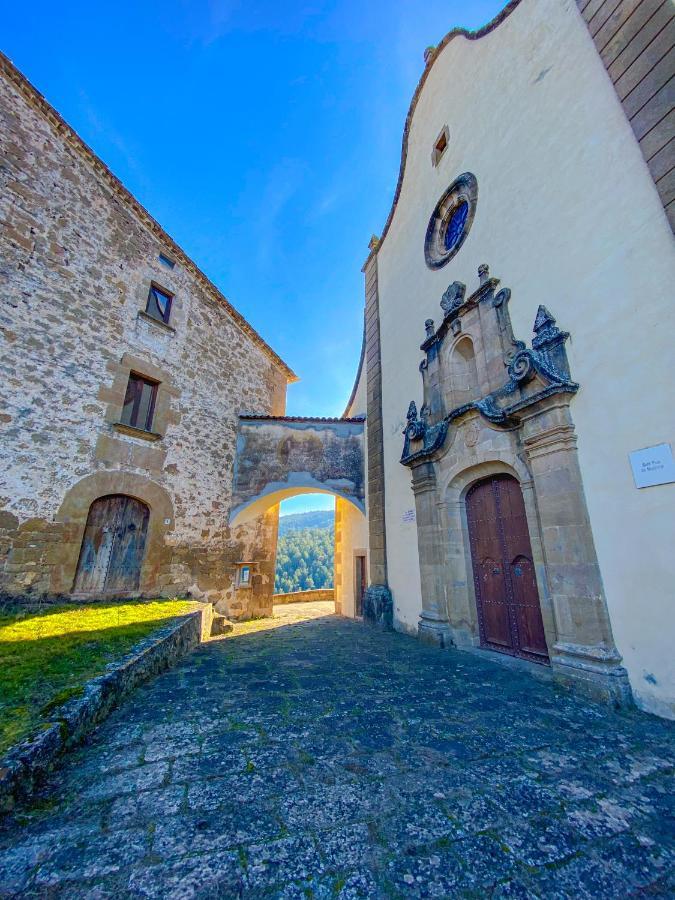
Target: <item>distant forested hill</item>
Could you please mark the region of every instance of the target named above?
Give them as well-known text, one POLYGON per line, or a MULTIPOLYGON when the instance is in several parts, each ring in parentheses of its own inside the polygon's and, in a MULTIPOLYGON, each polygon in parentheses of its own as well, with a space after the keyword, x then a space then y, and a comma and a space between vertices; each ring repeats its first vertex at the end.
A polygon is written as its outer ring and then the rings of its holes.
POLYGON ((279 593, 333 587, 334 537, 334 512, 330 511, 313 511, 280 517, 275 586, 275 591, 279 593))
POLYGON ((334 510, 316 510, 303 513, 284 515, 280 516, 279 521, 279 536, 284 535, 291 531, 295 531, 310 528, 324 528, 329 529, 332 533, 334 526, 334 510))

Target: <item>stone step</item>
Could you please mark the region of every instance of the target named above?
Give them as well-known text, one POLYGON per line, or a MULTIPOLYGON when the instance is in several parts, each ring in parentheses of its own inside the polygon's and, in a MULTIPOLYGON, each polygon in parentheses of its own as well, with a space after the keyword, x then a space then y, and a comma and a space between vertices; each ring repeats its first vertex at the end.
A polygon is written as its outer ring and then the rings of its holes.
POLYGON ((233 630, 233 623, 227 619, 224 615, 214 613, 211 626, 211 636, 214 636, 228 633, 233 630))

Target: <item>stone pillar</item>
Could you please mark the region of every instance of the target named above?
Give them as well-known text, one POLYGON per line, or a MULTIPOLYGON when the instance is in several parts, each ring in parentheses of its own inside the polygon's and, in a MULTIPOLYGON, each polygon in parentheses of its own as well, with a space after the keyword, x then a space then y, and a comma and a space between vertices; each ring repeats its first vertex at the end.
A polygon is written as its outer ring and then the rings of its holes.
POLYGON ((343 607, 343 595, 344 591, 343 576, 344 569, 343 548, 343 513, 345 501, 336 496, 335 503, 334 532, 334 593, 335 613, 341 616, 343 607))
POLYGON ((412 468, 413 481, 412 486, 415 497, 418 545, 422 596, 422 611, 418 628, 420 640, 442 647, 449 647, 452 643, 451 631, 447 609, 447 567, 445 563, 446 548, 440 508, 437 495, 435 470, 433 462, 424 462, 412 468))
POLYGON ((538 406, 531 414, 522 418, 523 443, 531 470, 536 494, 547 579, 552 603, 556 641, 549 649, 552 667, 560 679, 573 683, 589 694, 619 705, 631 703, 629 682, 614 641, 584 493, 568 399, 556 395, 538 406))
POLYGON ((387 585, 386 533, 385 526, 385 498, 381 368, 377 257, 378 239, 373 237, 369 245, 371 252, 363 268, 365 279, 365 353, 367 384, 367 435, 368 511, 370 574, 370 585, 387 585))

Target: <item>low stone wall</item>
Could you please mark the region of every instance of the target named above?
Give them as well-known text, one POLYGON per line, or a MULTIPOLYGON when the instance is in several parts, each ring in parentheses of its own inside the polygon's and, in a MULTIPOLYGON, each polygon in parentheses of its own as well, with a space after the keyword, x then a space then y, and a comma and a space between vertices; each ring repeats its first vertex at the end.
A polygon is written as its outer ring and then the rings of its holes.
POLYGON ((273 595, 273 604, 284 604, 300 602, 335 601, 335 592, 332 587, 331 589, 323 589, 309 590, 286 593, 278 593, 273 595))
POLYGON ((63 752, 81 741, 101 721, 140 683, 170 667, 179 658, 191 650, 210 634, 213 611, 211 604, 205 604, 202 608, 156 631, 135 646, 130 653, 108 666, 105 673, 89 681, 84 687, 82 696, 72 699, 55 711, 57 718, 45 723, 38 732, 13 748, 0 761, 0 813, 12 809, 18 800, 29 795, 63 752))

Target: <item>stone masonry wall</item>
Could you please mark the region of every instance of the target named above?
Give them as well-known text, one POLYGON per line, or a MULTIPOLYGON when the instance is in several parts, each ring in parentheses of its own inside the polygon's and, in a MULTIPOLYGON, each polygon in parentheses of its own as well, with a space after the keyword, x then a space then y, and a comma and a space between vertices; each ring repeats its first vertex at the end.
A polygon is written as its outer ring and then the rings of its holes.
POLYGON ((293 375, 184 255, 58 117, 4 59, 0 58, 0 371, 0 591, 11 596, 59 596, 70 592, 88 508, 94 497, 116 492, 133 494, 150 505, 151 521, 141 583, 141 593, 175 594, 189 591, 231 604, 233 614, 259 613, 271 603, 276 535, 275 511, 231 532, 228 523, 238 414, 249 411, 283 414, 287 379, 293 375), (157 434, 150 440, 116 427, 130 370, 161 380, 156 412, 157 434), (143 313, 151 280, 175 295, 169 327, 150 320, 143 313), (244 610, 235 595, 233 562, 258 560, 244 610), (176 261, 173 270, 159 262, 160 251, 176 261))
POLYGON ((278 593, 273 595, 273 601, 275 605, 308 602, 318 602, 335 601, 335 590, 331 588, 325 589, 317 589, 300 591, 285 593, 278 593))

